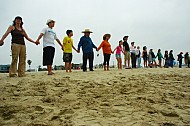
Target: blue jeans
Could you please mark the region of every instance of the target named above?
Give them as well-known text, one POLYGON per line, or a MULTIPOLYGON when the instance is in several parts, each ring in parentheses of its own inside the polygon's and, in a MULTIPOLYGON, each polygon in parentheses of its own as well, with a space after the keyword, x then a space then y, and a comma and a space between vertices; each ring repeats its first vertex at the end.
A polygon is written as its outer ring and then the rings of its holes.
POLYGON ((141 57, 137 58, 137 67, 140 68, 141 66, 141 57))
POLYGON ((171 60, 170 58, 169 62, 169 66, 173 68, 174 60, 171 60))

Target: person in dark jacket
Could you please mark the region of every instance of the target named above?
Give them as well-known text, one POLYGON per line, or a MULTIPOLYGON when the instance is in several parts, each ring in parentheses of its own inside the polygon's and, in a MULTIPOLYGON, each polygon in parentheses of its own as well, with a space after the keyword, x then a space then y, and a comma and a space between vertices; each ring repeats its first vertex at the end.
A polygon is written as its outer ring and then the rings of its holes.
POLYGON ((189 53, 187 51, 184 56, 185 64, 186 65, 188 65, 189 55, 189 53))
POLYGON ((128 41, 128 36, 124 36, 123 39, 124 42, 123 43, 124 57, 124 62, 126 69, 129 69, 130 67, 130 58, 131 60, 130 55, 130 49, 129 45, 127 41, 128 41), (127 62, 128 66, 126 64, 127 62))
POLYGON ((164 56, 165 62, 164 67, 167 68, 168 68, 169 64, 169 58, 168 51, 166 49, 164 56))
POLYGON ((87 66, 86 68, 87 63, 87 59, 89 59, 89 67, 90 71, 94 71, 93 69, 93 65, 94 55, 93 48, 95 48, 97 52, 97 48, 92 41, 90 37, 90 33, 93 33, 88 29, 84 29, 86 30, 81 33, 84 33, 84 36, 81 37, 79 42, 78 45, 78 51, 76 52, 80 53, 80 47, 82 47, 83 55, 83 72, 86 72, 87 70, 87 66))
POLYGON ((175 59, 173 55, 173 50, 170 50, 169 55, 169 66, 173 68, 174 61, 175 59))
POLYGON ((182 59, 185 57, 182 56, 183 52, 179 52, 181 53, 177 55, 178 57, 179 64, 179 68, 182 68, 182 59))

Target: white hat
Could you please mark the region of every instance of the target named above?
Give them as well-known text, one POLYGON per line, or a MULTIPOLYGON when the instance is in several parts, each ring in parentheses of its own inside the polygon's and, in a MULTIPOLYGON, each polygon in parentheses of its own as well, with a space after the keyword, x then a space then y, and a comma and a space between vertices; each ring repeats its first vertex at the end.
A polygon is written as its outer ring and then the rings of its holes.
POLYGON ((46 23, 47 25, 51 22, 56 22, 52 19, 48 19, 46 23))
POLYGON ((91 29, 84 29, 86 30, 82 31, 82 33, 93 33, 93 32, 89 30, 91 29))

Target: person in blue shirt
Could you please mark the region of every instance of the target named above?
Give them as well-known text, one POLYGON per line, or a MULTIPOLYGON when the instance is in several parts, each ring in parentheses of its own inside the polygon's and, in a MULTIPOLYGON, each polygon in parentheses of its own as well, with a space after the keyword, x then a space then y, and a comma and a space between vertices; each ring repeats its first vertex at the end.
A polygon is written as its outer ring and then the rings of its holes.
POLYGON ((93 65, 94 55, 93 48, 95 48, 97 52, 97 48, 93 43, 90 37, 90 33, 93 33, 88 29, 84 29, 86 30, 81 33, 84 33, 84 36, 81 37, 79 42, 78 45, 78 51, 76 52, 80 53, 80 47, 82 47, 83 55, 83 72, 86 72, 87 70, 87 66, 86 68, 87 64, 87 60, 89 59, 89 67, 90 71, 94 71, 93 69, 93 65))

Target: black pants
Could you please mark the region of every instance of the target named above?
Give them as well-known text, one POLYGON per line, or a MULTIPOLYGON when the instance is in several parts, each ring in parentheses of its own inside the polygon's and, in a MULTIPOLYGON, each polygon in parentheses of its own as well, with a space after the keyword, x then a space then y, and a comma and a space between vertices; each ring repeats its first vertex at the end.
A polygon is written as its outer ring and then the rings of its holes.
POLYGON ((83 53, 83 71, 87 71, 87 66, 86 68, 87 64, 87 59, 89 59, 89 68, 91 72, 93 70, 93 66, 94 54, 95 53, 91 52, 89 53, 83 53))
POLYGON ((131 58, 132 68, 136 68, 136 54, 132 53, 131 54, 131 58))
POLYGON ((105 65, 109 66, 109 63, 111 54, 105 54, 104 52, 104 60, 103 65, 105 65))
POLYGON ((182 68, 182 60, 180 60, 179 63, 179 68, 182 68))

